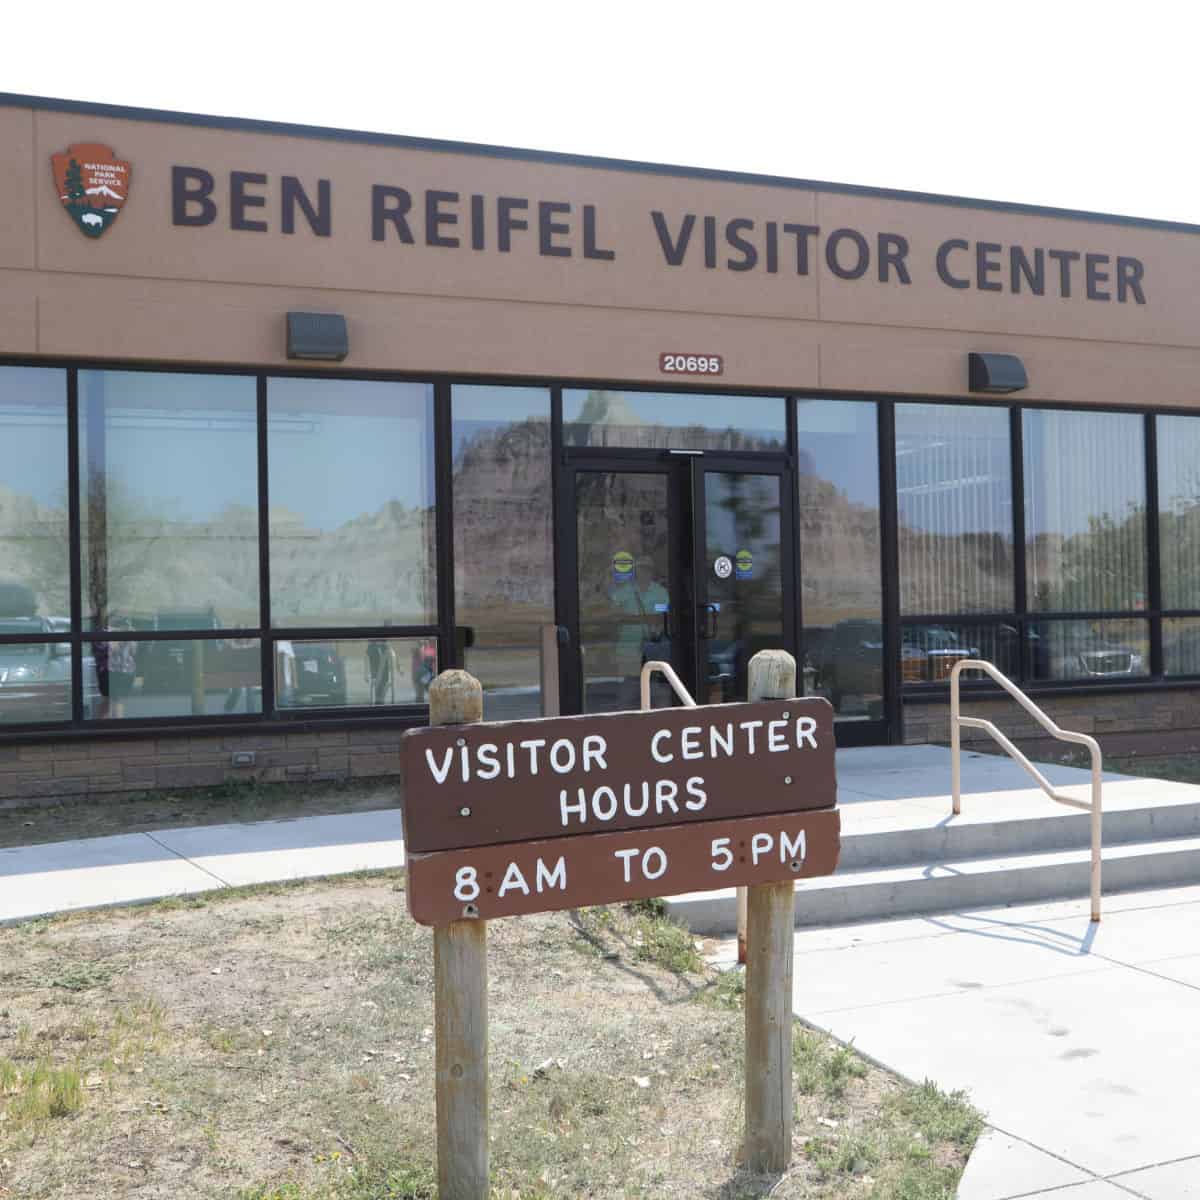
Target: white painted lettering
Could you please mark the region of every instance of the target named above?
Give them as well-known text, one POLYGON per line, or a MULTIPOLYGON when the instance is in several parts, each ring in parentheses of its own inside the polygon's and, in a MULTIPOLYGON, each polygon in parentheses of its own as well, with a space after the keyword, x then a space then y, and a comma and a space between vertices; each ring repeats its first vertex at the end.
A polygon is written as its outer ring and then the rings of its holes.
POLYGON ((652 756, 657 762, 664 763, 669 763, 673 761, 674 755, 669 753, 664 755, 659 750, 659 743, 661 739, 668 739, 672 736, 670 730, 660 730, 653 735, 651 741, 651 752, 652 756))
POLYGON ((813 750, 818 748, 817 740, 815 734, 817 721, 811 717, 799 717, 796 722, 796 743, 797 749, 803 749, 806 741, 813 750))
POLYGON ((765 833, 757 833, 752 836, 751 843, 751 853, 753 865, 757 865, 761 857, 770 851, 774 843, 772 835, 765 833))
POLYGON ((688 793, 693 799, 685 801, 685 807, 691 811, 700 811, 706 806, 707 798, 704 788, 704 778, 699 776, 694 776, 687 779, 685 786, 688 793))
POLYGON ((625 784, 623 790, 623 806, 626 813, 631 817, 642 817, 648 810, 650 801, 649 784, 643 781, 640 788, 641 804, 637 807, 631 802, 632 790, 632 785, 625 784))
POLYGON ((577 789, 578 798, 577 802, 569 802, 567 789, 560 790, 561 823, 565 827, 569 825, 571 816, 577 816, 581 824, 587 821, 587 807, 583 788, 577 789))
POLYGON ((681 732, 681 755, 683 759, 692 760, 703 757, 703 751, 700 745, 699 739, 702 731, 701 727, 685 727, 681 732))
POLYGON ((616 814, 618 806, 617 798, 613 790, 605 785, 596 789, 591 801, 592 811, 598 821, 611 821, 616 814))
POLYGON ((786 720, 775 720, 768 723, 768 746, 770 752, 779 752, 788 750, 788 744, 785 736, 786 720))
POLYGON ((755 730, 762 727, 764 721, 758 719, 750 721, 740 722, 739 727, 747 732, 748 746, 748 753, 753 755, 756 751, 755 746, 755 730))
POLYGON ((565 774, 572 770, 575 765, 576 754, 574 744, 568 739, 563 738, 556 741, 552 744, 549 754, 551 767, 556 773, 565 774))
POLYGON ((607 747, 605 738, 600 735, 592 734, 584 737, 582 747, 582 765, 585 772, 590 771, 592 762, 597 763, 600 769, 607 770, 607 765, 605 756, 607 747))
POLYGON ((469 902, 474 900, 480 895, 480 889, 477 880, 477 869, 468 865, 458 869, 456 873, 454 894, 456 899, 469 902))
POLYGON ((509 890, 519 890, 526 896, 530 895, 530 889, 518 865, 514 862, 510 862, 502 882, 497 892, 497 897, 502 898, 509 890))
POLYGON ((538 758, 537 751, 546 744, 544 738, 523 740, 519 743, 520 747, 528 750, 529 756, 529 764, 530 774, 536 776, 538 773, 538 758))
POLYGON ((731 722, 725 725, 723 735, 719 726, 714 725, 710 727, 710 757, 716 758, 719 751, 730 757, 734 754, 734 739, 733 726, 731 722))
POLYGON ((484 780, 490 780, 498 777, 501 769, 498 759, 498 745, 491 743, 481 743, 477 751, 477 778, 484 780))
POLYGON ((729 847, 731 839, 727 837, 713 839, 711 846, 712 869, 718 871, 726 871, 733 863, 734 857, 729 847), (724 861, 717 861, 720 857, 724 861))
POLYGON ((642 857, 642 867, 643 873, 647 879, 652 881, 661 877, 667 869, 667 857, 662 849, 657 847, 648 847, 642 857), (655 868, 651 866, 651 856, 656 856, 659 865, 655 868))
POLYGON ((515 764, 514 759, 515 749, 514 744, 510 742, 505 746, 506 754, 506 773, 508 778, 515 778, 515 764))
POLYGON ((465 784, 470 781, 470 748, 465 746, 460 749, 460 760, 462 780, 465 784))
POLYGON ((614 852, 614 856, 622 860, 624 868, 624 883, 631 883, 631 871, 630 860, 639 853, 637 847, 625 850, 618 850, 614 852))
POLYGON ((657 812, 661 815, 664 810, 664 805, 668 805, 672 813, 678 813, 678 807, 675 801, 678 790, 677 784, 671 780, 656 780, 655 785, 655 799, 657 812))
POLYGON ((565 857, 560 856, 553 870, 549 872, 540 856, 537 861, 536 874, 536 889, 539 894, 548 889, 556 887, 565 892, 567 885, 567 874, 565 857))
POLYGON ((780 847, 781 862, 797 861, 803 863, 806 856, 806 836, 805 831, 801 830, 793 841, 786 832, 782 832, 780 847))
POLYGON ((435 761, 433 751, 427 748, 425 752, 428 765, 436 783, 440 785, 445 782, 452 764, 454 749, 448 748, 440 768, 435 761))

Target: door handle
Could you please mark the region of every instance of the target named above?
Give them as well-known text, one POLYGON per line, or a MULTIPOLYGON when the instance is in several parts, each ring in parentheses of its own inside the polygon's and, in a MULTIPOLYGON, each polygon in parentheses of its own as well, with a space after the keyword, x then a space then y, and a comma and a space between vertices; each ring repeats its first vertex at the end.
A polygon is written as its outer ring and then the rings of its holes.
POLYGON ((718 624, 719 604, 709 603, 699 606, 699 611, 701 616, 700 627, 700 637, 705 640, 712 640, 716 638, 718 631, 718 624))

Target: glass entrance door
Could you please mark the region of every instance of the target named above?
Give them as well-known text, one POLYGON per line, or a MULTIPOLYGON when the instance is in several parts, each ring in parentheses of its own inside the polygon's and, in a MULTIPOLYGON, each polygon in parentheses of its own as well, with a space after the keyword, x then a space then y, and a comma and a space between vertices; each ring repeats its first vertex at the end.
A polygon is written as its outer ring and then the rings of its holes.
MULTIPOLYGON (((641 666, 652 659, 670 662, 699 704, 745 699, 747 662, 759 648, 795 646, 789 593, 792 573, 788 470, 781 466, 747 468, 745 462, 708 455, 626 460, 605 456, 565 469, 563 483, 565 544, 560 563, 570 641, 563 656, 564 711, 595 712, 638 708, 641 666)), ((674 702, 660 676, 653 697, 656 707, 674 702)))

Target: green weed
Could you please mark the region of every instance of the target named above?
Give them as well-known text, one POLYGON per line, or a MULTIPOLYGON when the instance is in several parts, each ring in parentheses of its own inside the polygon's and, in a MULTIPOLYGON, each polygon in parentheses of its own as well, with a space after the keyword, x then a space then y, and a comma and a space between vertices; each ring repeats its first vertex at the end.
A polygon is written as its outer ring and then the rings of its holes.
POLYGON ((642 916, 637 919, 634 937, 635 955, 638 961, 649 961, 670 972, 678 975, 703 972, 704 962, 696 948, 692 932, 685 927, 663 916, 642 916))
POLYGON ((116 968, 109 964, 85 960, 69 964, 61 969, 48 980, 50 986, 73 992, 81 992, 109 985, 116 973, 116 968))
POLYGON ((910 1124, 930 1142, 947 1142, 963 1149, 971 1148, 983 1130, 983 1118, 967 1101, 965 1094, 960 1091, 945 1093, 932 1081, 927 1080, 920 1085, 908 1088, 888 1098, 885 1104, 885 1113, 910 1124))
POLYGON ((30 1128, 34 1129, 54 1119, 67 1116, 79 1110, 83 1101, 83 1089, 79 1072, 72 1067, 55 1067, 44 1059, 29 1068, 23 1068, 7 1059, 0 1062, 0 1098, 7 1099, 3 1111, 7 1129, 30 1128))

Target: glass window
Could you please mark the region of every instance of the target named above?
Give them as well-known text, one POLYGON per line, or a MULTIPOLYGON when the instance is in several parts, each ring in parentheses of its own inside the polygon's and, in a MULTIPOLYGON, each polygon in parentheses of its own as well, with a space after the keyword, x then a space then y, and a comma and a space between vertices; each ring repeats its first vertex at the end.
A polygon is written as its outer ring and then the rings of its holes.
POLYGON ((803 631, 803 674, 806 693, 828 696, 838 718, 877 719, 883 716, 883 642, 877 415, 876 403, 863 401, 798 400, 800 539, 803 631))
POLYGON ((1157 416, 1157 437, 1160 550, 1162 578, 1162 603, 1164 608, 1200 608, 1200 417, 1157 416))
POLYGON ((1010 436, 1008 411, 1001 408, 931 404, 897 404, 895 408, 900 602, 903 613, 967 613, 1009 610, 1013 604, 1013 552, 1010 436))
MULTIPOLYGON (((1011 678, 1018 678, 1020 671, 1020 638, 1017 623, 1010 621, 973 623, 907 623, 902 629, 901 652, 901 676, 904 684, 948 682, 954 664, 963 659, 983 659, 990 662, 1011 678)), ((980 678, 977 674, 965 678, 980 678)))
POLYGON ((786 412, 784 399, 756 396, 665 393, 632 391, 564 389, 563 396, 564 443, 569 446, 674 449, 784 451, 786 447, 786 412))
POLYGON ((466 650, 466 668, 480 680, 484 690, 484 716, 489 721, 538 716, 541 712, 540 641, 542 626, 554 623, 554 582, 550 426, 550 395, 547 389, 456 385, 452 394, 454 549, 457 624, 473 631, 474 644, 466 650))
MULTIPOLYGON (((71 689, 72 673, 69 643, 42 642, 38 643, 0 643, 0 726, 40 722, 58 722, 71 720, 71 689)), ((0 634, 20 633, 26 627, 34 634, 43 635, 47 630, 44 622, 37 618, 0 619, 0 634)), ((92 697, 85 695, 85 712, 92 697)))
POLYGON ((1164 670, 1166 675, 1200 675, 1200 619, 1194 618, 1163 619, 1163 644, 1164 670))
POLYGON ((79 372, 81 539, 85 629, 253 627, 259 625, 258 483, 255 380, 251 377, 104 371, 79 372))
POLYGON ((1144 420, 1137 414, 1026 410, 1023 415, 1027 580, 1029 609, 1036 611, 1135 610, 1146 608, 1144 420))
MULTIPOLYGON (((580 659, 583 673, 583 708, 587 713, 635 709, 640 706, 640 671, 648 660, 671 661, 677 654, 678 639, 672 637, 671 612, 679 597, 672 597, 672 557, 683 537, 670 523, 669 476, 656 471, 586 471, 575 474, 580 659)), ((654 696, 656 703, 667 698, 660 692, 654 696)))
POLYGON ((1030 623, 1028 635, 1029 678, 1036 681, 1070 680, 1098 682, 1119 681, 1147 675, 1149 656, 1148 622, 1135 619, 1035 621, 1030 623))
POLYGON ((375 638, 350 640, 276 640, 274 650, 276 705, 282 709, 396 705, 426 703, 428 686, 438 672, 437 645, 434 638, 416 639, 375 638))
POLYGON ((0 619, 40 616, 70 619, 67 459, 67 395, 65 370, 0 366, 0 606, 0 619))
POLYGON ((424 625, 436 622, 435 515, 433 449, 433 390, 431 385, 330 379, 281 378, 268 381, 271 617, 274 627, 424 625))
POLYGON ((744 472, 704 472, 705 546, 699 600, 705 627, 701 642, 706 671, 697 697, 702 704, 740 701, 747 696, 748 660, 759 650, 784 646, 784 593, 781 534, 781 507, 786 492, 779 476, 744 472), (710 567, 724 556, 733 563, 733 570, 721 576, 710 567))
POLYGON ((85 714, 100 720, 242 714, 262 712, 262 694, 260 641, 252 638, 93 641, 84 643, 85 714), (94 694, 91 678, 95 674, 94 694))

